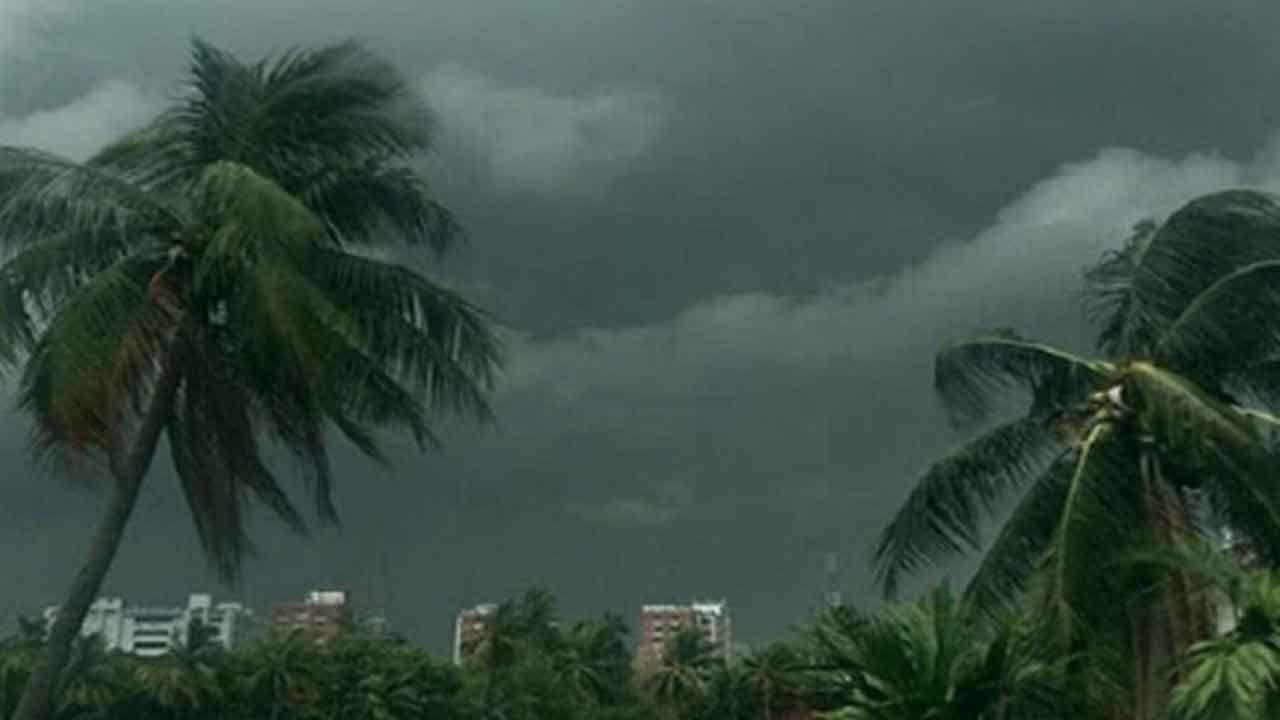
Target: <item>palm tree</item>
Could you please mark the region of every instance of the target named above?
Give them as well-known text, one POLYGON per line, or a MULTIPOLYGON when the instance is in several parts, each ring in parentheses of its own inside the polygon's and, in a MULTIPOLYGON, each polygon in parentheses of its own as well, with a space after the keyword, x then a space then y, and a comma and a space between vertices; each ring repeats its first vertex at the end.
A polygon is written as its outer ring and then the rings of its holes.
POLYGON ((1009 624, 991 640, 981 638, 974 620, 944 586, 916 604, 889 608, 858 625, 855 632, 838 643, 824 674, 838 674, 847 690, 832 718, 847 720, 1007 720, 1028 717, 1046 717, 1054 695, 1055 667, 1038 659, 1026 638, 1009 624))
POLYGON ((876 551, 879 577, 891 595, 905 574, 965 552, 983 552, 980 526, 1017 499, 967 588, 966 599, 992 616, 1029 598, 1065 652, 1109 644, 1130 660, 1126 680, 1133 693, 1133 717, 1151 718, 1166 687, 1165 671, 1174 655, 1208 630, 1204 608, 1190 601, 1182 575, 1137 568, 1108 569, 1107 562, 1134 549, 1164 542, 1178 532, 1207 532, 1225 522, 1271 563, 1280 558, 1280 487, 1267 481, 1280 466, 1267 440, 1278 419, 1270 413, 1280 399, 1280 284, 1280 201, 1261 193, 1234 191, 1197 198, 1160 225, 1141 224, 1124 249, 1108 257, 1088 274, 1091 306, 1102 325, 1100 358, 1090 358, 999 330, 952 343, 938 355, 934 381, 944 401, 960 421, 986 420, 999 403, 1002 390, 1019 386, 1031 395, 1025 414, 993 428, 930 466, 882 535, 876 551))
POLYGON ((56 713, 59 718, 111 717, 132 697, 133 689, 131 674, 123 656, 107 649, 106 644, 98 636, 78 637, 59 679, 56 713))
POLYGON ((692 716, 709 720, 753 720, 757 717, 752 710, 753 690, 747 686, 746 678, 741 667, 725 663, 715 663, 707 679, 703 693, 697 704, 697 710, 692 716))
POLYGON ((52 461, 103 471, 111 477, 111 499, 20 704, 17 720, 47 720, 58 670, 108 569, 162 435, 166 440, 205 552, 218 575, 233 580, 246 547, 243 500, 257 499, 299 532, 306 524, 264 459, 264 438, 290 451, 307 473, 322 522, 336 521, 326 434, 334 428, 368 456, 384 459, 373 430, 385 426, 406 428, 423 447, 432 443, 433 412, 452 412, 485 419, 500 348, 482 311, 411 268, 376 257, 398 243, 446 251, 457 237, 456 225, 409 163, 432 141, 422 108, 392 68, 351 43, 288 54, 248 64, 196 40, 186 94, 152 123, 79 164, 32 149, 0 148, 0 233, 6 253, 0 269, 0 362, 21 367, 20 404, 35 419, 37 447, 52 461))
POLYGON ((522 652, 527 639, 527 625, 519 604, 509 601, 500 604, 485 620, 483 631, 472 646, 465 649, 467 654, 483 672, 485 678, 483 708, 486 718, 492 714, 497 705, 500 676, 514 667, 522 652))
POLYGON ((789 706, 795 699, 802 684, 802 665, 800 656, 792 647, 781 643, 774 643, 749 655, 742 664, 743 684, 750 694, 759 701, 762 720, 772 720, 776 709, 789 706))
POLYGON ((609 612, 601 619, 576 622, 565 635, 562 649, 552 657, 559 681, 578 701, 593 705, 617 704, 625 696, 631 677, 631 658, 626 642, 627 626, 620 616, 609 612))
POLYGON ((705 695, 708 681, 716 665, 715 647, 695 628, 684 628, 675 634, 667 643, 661 661, 644 683, 659 702, 679 712, 692 706, 705 695))
POLYGON ((45 623, 21 617, 18 620, 18 632, 0 641, 0 718, 10 718, 15 709, 35 659, 43 646, 45 638, 45 623))
POLYGON ((295 630, 287 634, 270 636, 258 644, 241 659, 244 697, 257 714, 265 711, 268 720, 280 720, 290 715, 293 709, 313 705, 317 702, 320 690, 318 679, 320 658, 316 646, 302 630, 295 630))
POLYGON ((158 706, 171 716, 177 718, 191 718, 221 715, 219 706, 229 682, 223 649, 215 643, 216 629, 205 625, 197 620, 189 624, 185 639, 179 639, 165 656, 141 665, 137 673, 158 706))

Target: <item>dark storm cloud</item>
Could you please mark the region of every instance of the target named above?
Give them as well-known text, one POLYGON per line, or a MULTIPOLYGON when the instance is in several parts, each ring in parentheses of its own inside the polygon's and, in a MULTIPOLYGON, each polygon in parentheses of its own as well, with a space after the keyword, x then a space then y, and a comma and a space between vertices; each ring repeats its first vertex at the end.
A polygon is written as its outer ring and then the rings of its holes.
MULTIPOLYGON (((441 644, 453 608, 544 582, 574 610, 624 609, 649 599, 727 594, 746 638, 764 636, 799 618, 821 593, 821 552, 841 551, 850 595, 866 599, 865 547, 928 457, 955 439, 937 416, 928 386, 930 356, 938 342, 992 323, 1079 344, 1085 337, 1074 299, 1079 269, 1141 217, 1164 213, 1196 193, 1238 183, 1270 185, 1280 165, 1273 152, 1241 164, 1193 151, 1248 158, 1276 125, 1274 26, 1280 7, 1242 2, 991 2, 944 10, 937 3, 720 0, 620 2, 145 2, 0 2, 0 142, 35 143, 77 155, 146 117, 173 87, 192 31, 246 54, 355 35, 396 62, 436 108, 442 142, 428 169, 444 197, 466 220, 475 242, 442 270, 494 308, 512 333, 512 365, 500 395, 498 429, 450 428, 447 454, 419 459, 404 447, 392 472, 340 457, 346 532, 301 543, 263 523, 244 593, 262 603, 322 583, 348 583, 367 595, 387 585, 394 618, 414 635, 441 644), (390 583, 380 582, 377 557, 386 551, 390 583)), ((31 476, 22 457, 23 419, 6 417, 0 452, 0 564, 21 591, 11 601, 30 610, 57 596, 95 512, 93 495, 31 476)), ((208 586, 174 488, 157 477, 110 583, 115 591, 154 599, 208 586)))

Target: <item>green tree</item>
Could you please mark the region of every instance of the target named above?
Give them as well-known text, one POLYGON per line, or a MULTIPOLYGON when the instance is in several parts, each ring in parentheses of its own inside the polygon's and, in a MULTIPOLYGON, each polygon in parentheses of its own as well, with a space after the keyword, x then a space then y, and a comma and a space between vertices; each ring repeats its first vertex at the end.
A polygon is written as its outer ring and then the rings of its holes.
POLYGON ((742 677, 743 685, 759 708, 762 720, 773 720, 775 711, 793 706, 804 683, 802 659, 795 649, 783 643, 774 643, 748 655, 742 663, 742 677))
POLYGON ((500 352, 485 315, 470 303, 407 266, 375 257, 397 243, 446 250, 457 237, 456 226, 410 164, 432 139, 422 108, 392 67, 347 43, 248 64, 197 40, 186 93, 156 120, 80 164, 31 149, 0 148, 0 235, 6 252, 0 270, 0 361, 21 368, 20 405, 34 419, 39 449, 51 460, 100 469, 110 476, 111 498, 16 712, 18 720, 48 719, 58 675, 85 614, 106 575, 161 437, 165 437, 205 553, 220 576, 233 578, 246 548, 243 501, 255 498, 300 532, 306 525, 264 458, 269 440, 294 454, 309 475, 322 521, 336 520, 326 439, 333 428, 371 458, 384 458, 373 431, 384 426, 406 428, 423 446, 432 442, 433 411, 487 417, 487 397, 500 352))
POLYGON ((935 384, 945 402, 961 421, 988 420, 1006 388, 1023 388, 1031 397, 1024 415, 993 428, 930 466, 881 537, 876 553, 879 577, 891 595, 905 574, 965 552, 985 553, 965 595, 990 616, 1028 600, 1063 653, 1128 658, 1099 664, 1131 690, 1130 716, 1143 720, 1155 716, 1167 691, 1172 658, 1208 631, 1205 608, 1192 602, 1180 572, 1110 567, 1107 563, 1139 547, 1162 544, 1176 533, 1228 525, 1270 562, 1280 559, 1280 487, 1269 481, 1280 465, 1266 438, 1278 423, 1270 411, 1280 399, 1280 292, 1280 203, 1268 195, 1234 190, 1191 201, 1161 225, 1141 224, 1124 249, 1106 258, 1087 275, 1092 308, 1100 324, 1102 357, 1090 358, 999 330, 951 343, 936 357, 935 384), (980 526, 1006 509, 1010 499, 1017 499, 996 536, 984 549, 980 526))
POLYGON ((603 618, 576 622, 570 628, 562 642, 562 648, 552 657, 557 676, 570 695, 581 702, 592 705, 616 705, 626 699, 631 679, 631 655, 626 642, 628 628, 620 616, 609 612, 603 618))
POLYGON ((88 720, 92 718, 110 718, 122 715, 135 696, 136 689, 127 659, 118 653, 108 650, 104 642, 95 636, 77 638, 59 679, 55 715, 60 720, 88 720))
POLYGON ((35 660, 43 646, 45 638, 45 624, 40 621, 19 617, 17 633, 0 640, 0 718, 8 718, 12 716, 35 660))
POLYGON ((169 717, 187 720, 204 717, 220 717, 230 678, 224 651, 216 642, 216 629, 195 620, 188 626, 185 638, 178 638, 168 653, 157 659, 140 664, 138 671, 139 678, 157 706, 169 717))
POLYGON ((973 618, 944 586, 916 604, 890 607, 858 624, 852 633, 832 645, 823 674, 837 677, 845 691, 831 717, 843 720, 1011 720, 1048 717, 1056 694, 1057 667, 1040 659, 1028 637, 1008 623, 991 639, 983 639, 973 618))
POLYGON ((645 680, 645 685, 659 703, 664 705, 682 716, 687 716, 691 711, 705 696, 708 682, 717 664, 714 646, 695 628, 684 628, 675 634, 667 643, 660 661, 645 680))
POLYGON ((236 664, 241 679, 240 688, 245 703, 253 713, 263 715, 269 720, 289 720, 306 715, 298 709, 318 706, 321 690, 319 678, 321 658, 315 645, 303 632, 297 630, 287 633, 269 635, 246 652, 241 653, 236 664))

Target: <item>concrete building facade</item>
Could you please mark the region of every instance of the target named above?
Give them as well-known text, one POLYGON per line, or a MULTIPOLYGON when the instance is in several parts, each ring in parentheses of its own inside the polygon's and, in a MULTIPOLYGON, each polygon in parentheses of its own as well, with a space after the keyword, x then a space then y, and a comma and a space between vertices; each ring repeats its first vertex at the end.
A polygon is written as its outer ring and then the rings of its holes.
POLYGON ((272 627, 281 632, 301 632, 320 644, 334 640, 347 628, 354 625, 354 615, 349 592, 341 590, 316 590, 311 592, 300 602, 280 603, 273 606, 270 615, 272 627))
MULTIPOLYGON (((213 641, 230 650, 242 634, 250 613, 240 603, 226 602, 215 603, 209 594, 191 594, 185 606, 155 605, 130 605, 121 598, 99 598, 92 605, 81 627, 81 636, 99 636, 108 649, 143 657, 157 657, 166 654, 178 643, 187 643, 191 626, 197 622, 211 630, 213 641)), ((58 606, 51 606, 42 613, 47 627, 51 627, 59 612, 58 606)))
POLYGON ((664 655, 667 643, 683 630, 695 628, 714 649, 716 653, 728 661, 732 646, 731 620, 726 600, 714 602, 695 602, 687 604, 648 604, 641 607, 639 642, 636 649, 636 662, 642 666, 658 664, 664 655))
POLYGON ((497 611, 498 605, 489 603, 477 605, 460 611, 455 620, 452 653, 452 658, 455 665, 461 665, 464 661, 472 648, 483 636, 488 626, 488 619, 497 611))

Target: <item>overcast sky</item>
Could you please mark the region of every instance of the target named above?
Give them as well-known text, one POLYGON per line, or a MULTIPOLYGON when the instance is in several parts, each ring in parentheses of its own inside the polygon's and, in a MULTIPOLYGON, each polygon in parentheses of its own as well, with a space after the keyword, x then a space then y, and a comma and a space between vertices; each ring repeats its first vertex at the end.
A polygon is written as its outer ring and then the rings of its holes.
MULTIPOLYGON (((152 115, 177 86, 192 33, 248 56, 355 36, 397 64, 436 112, 440 147, 425 167, 443 200, 458 211, 471 232, 471 246, 430 270, 493 309, 513 340, 495 428, 450 427, 446 453, 423 458, 403 448, 389 472, 340 456, 345 533, 298 542, 263 522, 241 596, 259 606, 329 584, 388 601, 392 622, 443 653, 455 608, 545 584, 572 614, 614 608, 633 617, 641 602, 724 596, 732 603, 736 634, 749 641, 773 637, 805 617, 823 594, 822 552, 839 552, 845 597, 872 604, 867 547, 926 462, 958 439, 944 424, 930 390, 931 353, 948 337, 997 324, 1077 346, 1088 342, 1077 304, 1080 270, 1145 217, 1160 217, 1200 193, 1231 186, 1274 186, 1280 176, 1278 3, 1240 0, 987 0, 952 4, 918 0, 143 0, 0 0, 0 143, 36 145, 79 157, 152 115)), ((25 456, 26 418, 0 415, 0 617, 58 600, 85 545, 103 495, 34 473, 25 456)), ((189 591, 213 589, 167 468, 157 466, 107 589, 140 600, 179 600, 189 591)))

